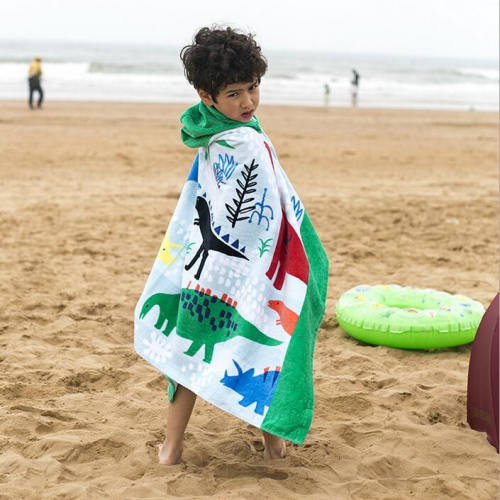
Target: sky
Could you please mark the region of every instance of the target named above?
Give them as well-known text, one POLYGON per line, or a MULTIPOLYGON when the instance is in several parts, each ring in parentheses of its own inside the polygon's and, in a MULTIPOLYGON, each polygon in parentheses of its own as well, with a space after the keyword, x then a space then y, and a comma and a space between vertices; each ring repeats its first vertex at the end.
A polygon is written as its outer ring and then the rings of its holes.
POLYGON ((45 40, 87 42, 109 42, 147 44, 163 44, 176 47, 187 45, 198 28, 215 23, 226 24, 253 32, 264 49, 284 49, 340 53, 387 54, 432 57, 451 57, 487 59, 499 59, 499 0, 246 0, 187 0, 175 2, 168 0, 0 0, 0 40, 45 40))

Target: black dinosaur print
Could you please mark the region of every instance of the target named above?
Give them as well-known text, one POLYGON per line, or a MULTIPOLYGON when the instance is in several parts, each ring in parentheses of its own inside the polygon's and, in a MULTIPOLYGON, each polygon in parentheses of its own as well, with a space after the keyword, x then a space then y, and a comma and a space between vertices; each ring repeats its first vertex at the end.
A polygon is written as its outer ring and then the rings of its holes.
POLYGON ((218 237, 212 228, 211 221, 211 216, 209 206, 205 198, 198 196, 196 203, 196 208, 199 217, 194 221, 195 225, 199 225, 202 238, 202 243, 191 262, 185 266, 185 270, 190 270, 201 256, 201 263, 194 278, 199 279, 203 270, 206 260, 209 255, 209 251, 216 251, 229 256, 249 260, 242 252, 236 249, 238 242, 234 242, 232 246, 218 237))

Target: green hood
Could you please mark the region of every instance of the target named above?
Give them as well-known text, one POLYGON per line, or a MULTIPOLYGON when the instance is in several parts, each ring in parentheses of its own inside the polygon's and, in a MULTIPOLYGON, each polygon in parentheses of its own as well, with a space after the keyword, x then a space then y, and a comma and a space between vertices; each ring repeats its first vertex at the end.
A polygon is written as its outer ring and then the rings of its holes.
POLYGON ((215 108, 207 106, 202 102, 200 103, 189 108, 182 114, 180 120, 183 125, 181 132, 181 138, 185 145, 192 148, 207 147, 212 136, 224 131, 240 127, 252 127, 260 133, 262 132, 256 115, 247 123, 238 122, 227 117, 215 108))

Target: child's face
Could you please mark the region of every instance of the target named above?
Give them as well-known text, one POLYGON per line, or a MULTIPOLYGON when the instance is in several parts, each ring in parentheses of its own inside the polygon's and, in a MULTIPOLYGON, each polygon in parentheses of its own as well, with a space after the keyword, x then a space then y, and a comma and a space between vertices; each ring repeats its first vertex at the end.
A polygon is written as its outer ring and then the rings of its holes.
POLYGON ((213 106, 227 117, 233 120, 245 123, 251 120, 259 104, 260 94, 259 82, 255 81, 253 82, 236 83, 227 85, 217 96, 217 102, 214 102, 210 95, 202 90, 198 90, 201 100, 208 106, 213 106))

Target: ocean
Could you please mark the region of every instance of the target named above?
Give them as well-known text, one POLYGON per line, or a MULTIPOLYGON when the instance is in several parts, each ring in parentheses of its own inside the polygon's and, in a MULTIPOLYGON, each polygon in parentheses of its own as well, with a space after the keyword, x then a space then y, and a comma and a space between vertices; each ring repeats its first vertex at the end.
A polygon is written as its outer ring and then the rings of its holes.
MULTIPOLYGON (((361 75, 359 91, 359 106, 365 107, 470 110, 499 110, 499 61, 456 58, 421 58, 397 56, 300 52, 265 50, 270 69, 261 83, 261 104, 325 106, 325 84, 330 88, 328 106, 350 106, 351 81, 353 67, 361 75)), ((134 45, 49 42, 18 42, 0 41, 0 100, 27 99, 27 66, 36 54, 42 56, 43 84, 47 100, 151 102, 178 102, 193 103, 197 101, 197 95, 185 79, 179 57, 180 47, 134 45)))

